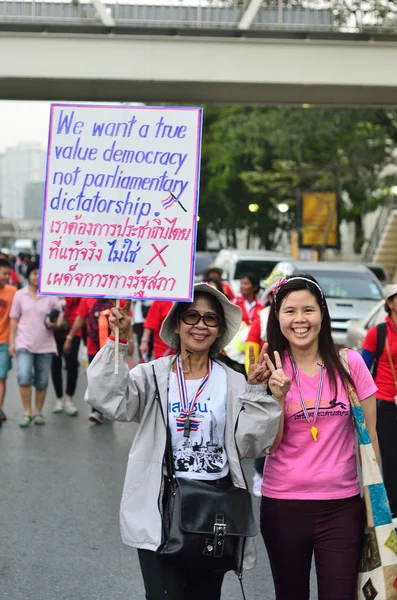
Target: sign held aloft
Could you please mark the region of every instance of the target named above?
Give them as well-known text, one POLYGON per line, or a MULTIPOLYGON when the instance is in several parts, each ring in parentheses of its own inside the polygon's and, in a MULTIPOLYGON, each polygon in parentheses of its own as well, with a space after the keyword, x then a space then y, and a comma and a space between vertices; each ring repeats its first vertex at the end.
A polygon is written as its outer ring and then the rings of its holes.
POLYGON ((67 296, 188 300, 192 299, 198 203, 202 116, 201 108, 177 108, 134 106, 101 106, 53 104, 51 109, 41 253, 39 293, 67 296))

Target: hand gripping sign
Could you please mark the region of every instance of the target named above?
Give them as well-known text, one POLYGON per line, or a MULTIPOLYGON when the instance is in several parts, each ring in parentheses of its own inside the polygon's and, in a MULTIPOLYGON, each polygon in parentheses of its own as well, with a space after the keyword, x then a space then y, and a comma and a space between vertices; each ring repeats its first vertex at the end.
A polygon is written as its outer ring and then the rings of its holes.
POLYGON ((136 106, 103 106, 52 104, 51 109, 41 250, 40 293, 65 296, 187 300, 192 299, 198 199, 202 114, 201 108, 172 108, 136 106))

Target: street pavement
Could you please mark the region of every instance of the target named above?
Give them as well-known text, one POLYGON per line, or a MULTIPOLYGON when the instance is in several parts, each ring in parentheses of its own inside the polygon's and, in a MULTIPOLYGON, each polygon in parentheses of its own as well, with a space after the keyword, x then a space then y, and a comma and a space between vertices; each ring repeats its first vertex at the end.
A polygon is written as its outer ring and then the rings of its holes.
MULTIPOLYGON (((18 425, 23 411, 16 382, 15 364, 9 377, 7 394, 4 409, 8 418, 0 430, 0 600, 145 600, 144 592, 136 551, 123 545, 120 540, 118 518, 119 505, 128 453, 136 428, 134 424, 105 422, 101 427, 88 422, 89 407, 82 402, 87 378, 80 374, 76 396, 79 417, 70 417, 65 414, 54 415, 50 412, 56 397, 50 383, 44 411, 47 425, 41 427, 32 425, 27 429, 20 429, 18 425)), ((247 600, 274 600, 274 593, 269 564, 262 540, 258 537, 258 566, 244 575, 247 600)), ((222 599, 241 600, 241 593, 237 577, 229 572, 223 587, 222 599)), ((251 461, 245 461, 246 478, 251 482, 252 474, 251 461)), ((253 498, 255 513, 259 516, 260 499, 253 498)), ((317 599, 312 578, 313 600, 317 599)))

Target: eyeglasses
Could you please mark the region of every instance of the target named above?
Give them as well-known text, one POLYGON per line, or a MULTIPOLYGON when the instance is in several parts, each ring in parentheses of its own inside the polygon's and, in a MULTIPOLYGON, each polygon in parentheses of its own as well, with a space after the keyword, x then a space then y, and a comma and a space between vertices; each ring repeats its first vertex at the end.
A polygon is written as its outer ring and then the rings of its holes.
POLYGON ((189 310, 181 315, 181 319, 185 324, 190 325, 196 325, 202 320, 207 327, 218 327, 221 321, 220 317, 217 313, 209 312, 202 315, 196 310, 189 310))

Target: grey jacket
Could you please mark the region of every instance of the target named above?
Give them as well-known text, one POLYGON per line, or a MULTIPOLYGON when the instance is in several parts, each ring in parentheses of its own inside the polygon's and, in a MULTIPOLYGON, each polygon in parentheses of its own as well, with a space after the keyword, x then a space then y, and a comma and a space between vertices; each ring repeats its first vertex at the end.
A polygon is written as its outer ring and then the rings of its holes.
MULTIPOLYGON (((121 535, 124 543, 131 546, 155 551, 161 543, 161 514, 160 510, 163 490, 163 460, 166 442, 166 431, 159 406, 155 399, 155 387, 152 369, 154 364, 164 413, 167 411, 169 374, 174 357, 161 358, 150 363, 140 364, 129 372, 127 361, 127 345, 120 344, 119 374, 115 374, 115 357, 114 342, 108 340, 87 370, 88 386, 85 399, 90 405, 99 410, 108 418, 119 421, 134 421, 140 424, 130 451, 121 503, 120 517, 121 535)), ((253 458, 265 455, 276 437, 281 410, 279 404, 267 394, 264 385, 247 385, 243 376, 219 363, 225 368, 227 376, 227 409, 225 433, 225 445, 232 481, 236 487, 246 488, 239 457, 244 458, 253 458)), ((255 563, 254 540, 247 540, 243 568, 252 568, 255 563)))

